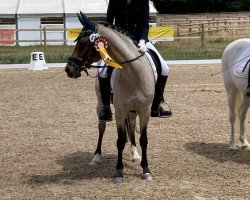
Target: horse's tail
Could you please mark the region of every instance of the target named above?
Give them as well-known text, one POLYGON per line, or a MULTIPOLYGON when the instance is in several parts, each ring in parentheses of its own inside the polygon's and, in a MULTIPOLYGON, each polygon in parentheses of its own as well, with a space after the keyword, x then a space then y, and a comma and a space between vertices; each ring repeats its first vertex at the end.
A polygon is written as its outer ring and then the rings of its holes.
POLYGON ((124 128, 124 132, 126 140, 125 139, 126 143, 128 142, 128 138, 130 138, 130 125, 127 118, 125 119, 124 128))
POLYGON ((129 138, 130 141, 133 138, 135 138, 135 133, 136 123, 135 118, 136 120, 136 115, 137 115, 135 111, 130 111, 126 118, 125 117, 124 129, 126 140, 127 143, 129 138))
MULTIPOLYGON (((235 111, 236 115, 236 119, 235 123, 237 131, 239 132, 240 130, 240 108, 242 104, 243 100, 243 96, 244 94, 240 91, 238 91, 236 97, 235 111)), ((248 124, 247 116, 249 115, 246 115, 246 120, 244 120, 244 124, 245 132, 248 132, 248 127, 247 122, 248 124)))

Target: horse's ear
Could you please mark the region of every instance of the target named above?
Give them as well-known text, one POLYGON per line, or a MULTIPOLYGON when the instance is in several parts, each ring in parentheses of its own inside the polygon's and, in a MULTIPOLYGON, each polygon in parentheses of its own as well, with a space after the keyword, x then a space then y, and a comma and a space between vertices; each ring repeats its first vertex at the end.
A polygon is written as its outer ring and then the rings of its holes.
POLYGON ((77 16, 79 20, 84 27, 86 26, 85 22, 84 22, 79 13, 77 13, 77 16))
POLYGON ((95 23, 89 20, 89 18, 84 14, 80 11, 80 15, 78 12, 77 15, 79 20, 83 26, 83 28, 86 32, 88 30, 95 31, 95 23))

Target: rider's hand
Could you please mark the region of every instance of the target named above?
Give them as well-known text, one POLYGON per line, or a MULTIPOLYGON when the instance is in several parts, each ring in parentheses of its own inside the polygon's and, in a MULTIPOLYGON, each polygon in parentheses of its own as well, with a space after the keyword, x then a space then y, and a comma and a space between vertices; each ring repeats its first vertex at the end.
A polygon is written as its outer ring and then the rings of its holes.
POLYGON ((138 47, 139 45, 139 51, 142 53, 144 53, 148 51, 147 46, 146 48, 145 40, 141 39, 139 42, 138 47))

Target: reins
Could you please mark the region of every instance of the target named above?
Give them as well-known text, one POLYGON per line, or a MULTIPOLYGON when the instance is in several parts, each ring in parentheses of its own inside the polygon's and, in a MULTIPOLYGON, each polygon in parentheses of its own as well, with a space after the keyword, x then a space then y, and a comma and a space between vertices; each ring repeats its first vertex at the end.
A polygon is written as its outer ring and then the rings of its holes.
MULTIPOLYGON (((211 73, 211 77, 212 76, 216 75, 230 68, 236 64, 249 57, 250 57, 250 55, 247 56, 236 62, 229 66, 224 69, 223 69, 218 72, 214 74, 211 73)), ((248 60, 244 68, 243 69, 243 73, 244 71, 246 66, 250 61, 250 60, 248 60)))
MULTIPOLYGON (((88 73, 87 69, 94 68, 98 69, 99 68, 104 68, 108 66, 104 65, 105 66, 97 65, 92 65, 88 63, 85 63, 83 70, 86 74, 88 76, 92 78, 95 78, 100 74, 98 70, 98 72, 96 76, 92 76, 88 73)), ((127 61, 126 61, 119 63, 121 65, 135 61, 141 57, 146 53, 144 52, 142 53, 140 53, 142 54, 134 58, 127 61)))
MULTIPOLYGON (((98 65, 94 65, 90 64, 91 59, 90 57, 93 52, 94 49, 95 51, 95 46, 93 45, 91 45, 91 47, 87 55, 87 59, 80 59, 76 57, 71 56, 68 60, 68 63, 77 70, 83 71, 87 74, 86 75, 91 77, 92 78, 96 78, 99 74, 99 73, 95 76, 90 76, 87 70, 87 69, 94 68, 104 68, 108 66, 106 65, 102 66, 98 65)), ((75 41, 75 42, 82 38, 82 37, 94 35, 93 40, 94 41, 90 40, 93 44, 95 39, 95 34, 92 33, 97 33, 98 28, 97 24, 94 31, 82 31, 79 35, 75 41)), ((133 62, 145 55, 145 52, 140 52, 139 50, 140 54, 141 55, 136 56, 136 57, 129 60, 118 63, 120 65, 121 65, 133 62)))
MULTIPOLYGON (((100 66, 102 65, 95 65, 89 64, 88 59, 86 61, 84 61, 78 58, 74 57, 70 57, 68 60, 68 61, 70 64, 72 66, 77 69, 78 68, 82 69, 86 74, 88 76, 92 78, 96 78, 99 74, 99 72, 96 76, 92 76, 88 73, 87 69, 94 68, 98 69, 99 68, 103 68, 107 67, 106 65, 100 66), (85 67, 80 67, 83 66, 85 67)), ((121 65, 133 62, 145 55, 145 52, 139 52, 142 53, 138 56, 136 56, 136 57, 126 61, 119 63, 121 65)), ((89 55, 90 56, 93 49, 92 47, 91 49, 88 53, 88 57, 89 59, 89 55)))
MULTIPOLYGON (((141 57, 146 53, 144 52, 142 53, 140 53, 142 54, 134 58, 127 61, 126 61, 119 63, 121 65, 135 61, 141 57)), ((88 65, 87 68, 104 68, 108 66, 91 65, 88 65)))

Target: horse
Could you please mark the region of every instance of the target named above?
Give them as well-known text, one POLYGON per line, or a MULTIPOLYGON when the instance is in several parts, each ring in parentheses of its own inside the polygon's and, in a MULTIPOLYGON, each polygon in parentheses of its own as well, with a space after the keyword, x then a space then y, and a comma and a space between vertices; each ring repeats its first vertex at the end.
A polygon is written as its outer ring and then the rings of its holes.
POLYGON ((224 84, 226 91, 229 110, 229 118, 231 129, 231 133, 229 143, 229 150, 237 150, 235 138, 235 125, 240 134, 239 138, 243 148, 250 149, 250 146, 246 137, 247 129, 247 113, 250 103, 250 97, 246 97, 246 90, 248 82, 248 77, 250 54, 250 39, 239 39, 234 41, 227 45, 222 55, 221 61, 222 73, 224 84))
MULTIPOLYGON (((112 25, 104 23, 95 23, 89 20, 87 16, 81 12, 77 16, 84 27, 76 40, 76 43, 72 54, 69 58, 65 68, 68 77, 73 78, 80 78, 82 70, 86 72, 93 62, 98 62, 101 58, 100 52, 97 51, 96 46, 105 46, 107 55, 111 57, 113 61, 122 66, 122 69, 114 69, 112 76, 115 74, 114 83, 112 87, 113 97, 113 104, 115 111, 115 119, 117 131, 117 145, 118 155, 116 167, 116 171, 113 177, 113 183, 118 184, 124 182, 123 177, 123 152, 127 138, 127 134, 130 135, 132 145, 131 150, 132 154, 136 160, 139 156, 136 150, 135 138, 134 134, 136 125, 136 119, 138 119, 140 136, 139 140, 141 148, 141 159, 140 163, 142 168, 142 179, 148 181, 153 179, 148 166, 147 151, 148 139, 147 134, 147 130, 150 117, 151 107, 155 90, 155 75, 152 69, 150 60, 146 54, 139 52, 138 48, 128 36, 125 32, 112 25), (96 45, 96 41, 101 38, 103 42, 101 45, 96 45)), ((105 121, 98 121, 99 139, 94 158, 91 163, 94 164, 100 161, 102 139, 106 125, 105 121)), ((96 111, 98 112, 102 104, 99 87, 98 78, 96 78, 95 88, 97 99, 96 111)))

